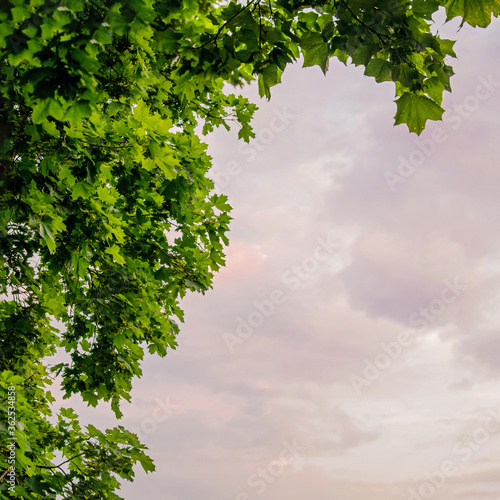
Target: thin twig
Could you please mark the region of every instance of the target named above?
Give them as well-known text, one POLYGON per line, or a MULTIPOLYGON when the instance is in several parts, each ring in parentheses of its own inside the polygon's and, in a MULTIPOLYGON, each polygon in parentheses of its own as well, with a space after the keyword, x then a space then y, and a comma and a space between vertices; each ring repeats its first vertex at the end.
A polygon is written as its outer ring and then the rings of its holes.
POLYGON ((228 19, 219 29, 213 38, 210 39, 198 47, 194 47, 197 49, 200 49, 213 42, 216 41, 223 30, 230 22, 247 9, 250 5, 255 4, 253 3, 257 0, 251 0, 249 3, 240 10, 228 19))
POLYGON ((359 23, 367 29, 376 35, 385 46, 386 42, 383 37, 387 37, 387 35, 384 35, 375 30, 365 23, 353 12, 349 6, 345 1, 346 0, 341 0, 341 2, 354 18, 359 23))
POLYGON ((82 452, 68 459, 57 466, 58 467, 60 467, 65 464, 80 456, 84 455, 87 452, 85 451, 82 452))
POLYGON ((113 146, 101 144, 93 143, 80 138, 76 139, 87 144, 91 146, 97 147, 101 147, 111 149, 122 149, 126 147, 128 145, 124 143, 124 145, 118 146, 113 146))
POLYGON ((213 115, 204 109, 199 105, 195 102, 194 101, 195 106, 203 113, 205 117, 208 117, 215 120, 219 120, 224 121, 229 117, 232 115, 230 114, 229 114, 222 116, 217 116, 213 115))
MULTIPOLYGON (((61 468, 61 466, 71 461, 76 458, 85 454, 86 453, 85 451, 76 455, 57 465, 51 466, 49 466, 37 465, 38 468, 50 469, 61 468)), ((61 471, 62 469, 64 473, 64 471, 62 468, 61 471)), ((75 464, 74 464, 75 466, 77 465, 75 464)))
POLYGON ((2 481, 4 477, 5 477, 8 472, 10 468, 9 466, 5 471, 0 478, 0 481, 2 481))
MULTIPOLYGON (((171 255, 166 252, 163 248, 155 243, 148 241, 144 241, 144 243, 148 244, 148 245, 158 249, 159 250, 170 260, 172 260, 173 259, 171 255)), ((125 234, 126 234, 131 238, 137 241, 137 239, 134 235, 129 233, 128 231, 124 229, 125 234)))
POLYGON ((259 50, 262 50, 262 18, 261 9, 260 0, 259 0, 257 4, 258 5, 259 21, 259 50))

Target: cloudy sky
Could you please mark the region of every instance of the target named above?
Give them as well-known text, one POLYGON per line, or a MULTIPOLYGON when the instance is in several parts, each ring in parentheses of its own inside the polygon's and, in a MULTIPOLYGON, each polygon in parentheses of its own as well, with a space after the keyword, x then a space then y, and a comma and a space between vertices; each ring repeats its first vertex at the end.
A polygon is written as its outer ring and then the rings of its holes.
MULTIPOLYGON (((393 83, 377 84, 358 69, 333 62, 325 78, 319 68, 293 67, 287 71, 269 102, 259 99, 254 86, 243 91, 261 106, 254 123, 257 137, 249 146, 237 142, 235 133, 219 131, 208 138, 217 190, 227 194, 234 209, 226 269, 218 274, 210 294, 189 296, 184 302, 186 320, 179 337, 179 347, 163 359, 147 358, 143 378, 135 383, 132 404, 124 406, 123 425, 136 431, 150 448, 158 472, 148 475, 138 472, 136 483, 123 486, 125 500, 144 498, 151 500, 296 500, 311 499, 382 500, 430 499, 490 500, 500 498, 500 313, 500 196, 499 132, 500 118, 500 22, 484 30, 465 27, 457 34, 457 22, 439 27, 442 35, 457 39, 453 93, 445 96, 445 121, 430 124, 420 138, 392 122, 395 111, 393 83)), ((115 425, 105 406, 87 413, 84 419, 115 425)))

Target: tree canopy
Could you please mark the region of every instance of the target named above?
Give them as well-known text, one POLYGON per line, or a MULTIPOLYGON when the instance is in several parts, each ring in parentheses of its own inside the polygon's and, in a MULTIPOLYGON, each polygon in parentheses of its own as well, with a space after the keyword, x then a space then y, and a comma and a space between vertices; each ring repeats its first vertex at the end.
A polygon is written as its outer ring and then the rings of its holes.
POLYGON ((327 73, 330 58, 364 67, 366 75, 395 84, 396 124, 406 124, 411 132, 421 133, 427 120, 441 120, 443 91, 449 91, 454 43, 432 33, 432 16, 443 6, 448 19, 459 17, 472 26, 486 27, 500 12, 500 0, 251 0, 247 1, 177 0, 4 0, 0 1, 0 347, 0 495, 4 498, 117 498, 118 478, 131 480, 138 461, 147 472, 155 469, 136 436, 120 426, 104 432, 90 426, 83 430, 74 411, 65 408, 54 415, 49 385, 57 375, 67 396, 78 393, 90 406, 108 400, 119 418, 121 399, 129 400, 133 377, 140 376, 144 351, 162 356, 174 347, 183 315, 178 302, 188 291, 204 292, 211 287, 213 275, 224 263, 230 207, 225 196, 212 194, 213 184, 207 175, 211 162, 200 136, 235 123, 240 139, 249 142, 254 135, 250 122, 257 106, 230 90, 256 79, 261 96, 269 98, 286 67, 302 57, 303 67, 318 66, 327 73), (49 369, 45 361, 59 349, 66 351, 69 360, 49 369))

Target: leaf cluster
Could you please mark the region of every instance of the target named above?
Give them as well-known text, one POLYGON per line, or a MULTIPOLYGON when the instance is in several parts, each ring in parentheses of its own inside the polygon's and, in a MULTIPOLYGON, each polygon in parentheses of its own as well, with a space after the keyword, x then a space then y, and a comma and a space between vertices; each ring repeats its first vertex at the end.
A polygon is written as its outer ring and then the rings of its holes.
MULTIPOLYGON (((239 138, 248 142, 255 136, 250 123, 257 106, 228 90, 228 85, 239 86, 257 78, 260 95, 269 98, 287 66, 302 57, 304 67, 319 66, 326 74, 332 57, 364 67, 366 76, 396 84, 396 123, 406 123, 411 131, 421 133, 428 119, 441 119, 443 91, 449 91, 454 42, 431 34, 432 16, 442 6, 450 19, 458 16, 471 25, 485 27, 500 11, 499 0, 382 0, 257 0, 216 2, 209 0, 8 0, 0 4, 0 408, 0 446, 4 449, 9 439, 6 400, 9 386, 17 387, 16 464, 18 475, 12 498, 116 498, 117 478, 132 479, 135 462, 152 471, 152 466, 137 438, 120 427, 102 432, 91 426, 83 431, 71 409, 52 415, 51 377, 58 376, 66 396, 78 393, 90 406, 108 400, 119 418, 121 399, 129 400, 133 378, 141 375, 141 362, 146 352, 163 356, 174 347, 183 313, 179 303, 188 291, 205 292, 211 287, 214 273, 223 265, 230 219, 227 197, 213 193, 213 184, 207 175, 212 161, 200 136, 222 126, 237 125, 239 138), (66 351, 68 360, 48 369, 44 360, 58 351, 66 351)), ((4 475, 0 484, 2 495, 9 489, 4 475)), ((0 457, 0 469, 6 473, 8 464, 0 457)))

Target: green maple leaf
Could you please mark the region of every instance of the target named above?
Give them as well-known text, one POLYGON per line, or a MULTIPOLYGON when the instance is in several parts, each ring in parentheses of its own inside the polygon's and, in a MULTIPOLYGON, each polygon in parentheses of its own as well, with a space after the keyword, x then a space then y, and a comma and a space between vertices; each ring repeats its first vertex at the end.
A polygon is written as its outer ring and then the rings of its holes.
POLYGON ((399 124, 406 123, 411 133, 414 132, 418 135, 422 132, 428 119, 435 120, 441 120, 444 111, 436 102, 425 96, 412 94, 406 91, 400 98, 396 100, 397 110, 395 117, 395 125, 399 124))
POLYGON ((463 17, 463 22, 467 22, 474 27, 478 26, 485 27, 489 25, 491 21, 491 17, 492 13, 496 16, 500 15, 500 0, 449 0, 445 4, 447 15, 447 21, 458 16, 463 17))
POLYGON ((367 76, 373 76, 378 83, 392 80, 392 75, 393 65, 389 62, 381 58, 375 58, 369 61, 364 74, 367 76))
POLYGON ((412 5, 412 9, 414 13, 418 16, 422 16, 426 19, 432 19, 432 15, 435 11, 439 9, 440 3, 436 0, 413 0, 412 5))
POLYGON ((304 55, 304 60, 303 67, 309 67, 317 65, 321 68, 324 74, 328 71, 329 53, 329 45, 324 40, 322 36, 318 33, 311 32, 306 34, 301 40, 300 45, 304 55))

